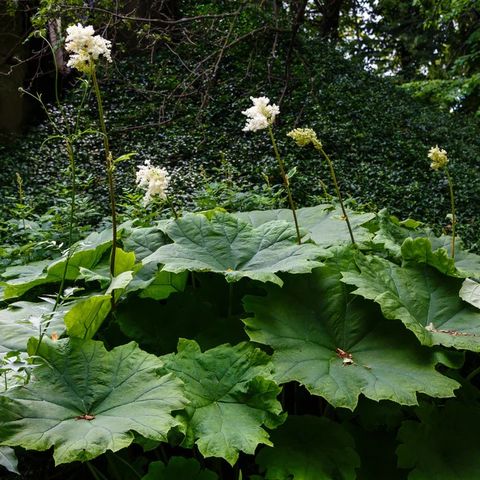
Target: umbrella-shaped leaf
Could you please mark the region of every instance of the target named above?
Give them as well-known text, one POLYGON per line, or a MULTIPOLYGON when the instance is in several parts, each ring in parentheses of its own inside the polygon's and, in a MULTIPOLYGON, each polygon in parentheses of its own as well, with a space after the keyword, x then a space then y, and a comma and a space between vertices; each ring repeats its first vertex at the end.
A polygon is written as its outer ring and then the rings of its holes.
POLYGON ((257 463, 265 473, 265 480, 287 480, 291 479, 306 480, 356 480, 355 470, 360 464, 360 460, 354 449, 354 442, 350 435, 339 425, 326 418, 310 416, 289 416, 286 423, 272 433, 273 448, 269 447, 262 448, 256 458, 257 463))
POLYGON ((143 228, 134 228, 130 230, 127 230, 126 234, 122 241, 125 251, 130 252, 134 252, 137 260, 142 260, 163 245, 169 242, 168 238, 166 236, 158 226, 153 227, 143 228))
POLYGON ((65 328, 63 317, 65 313, 65 308, 61 306, 52 315, 53 305, 48 302, 35 303, 22 301, 18 301, 9 305, 9 307, 0 311, 0 353, 12 350, 21 351, 26 351, 28 341, 30 337, 38 337, 45 328, 47 335, 55 334, 60 335, 64 332, 65 328))
POLYGON ((429 349, 421 347, 413 336, 399 323, 387 322, 375 304, 349 294, 348 287, 340 281, 342 271, 352 268, 353 258, 350 250, 339 250, 333 259, 329 259, 326 266, 314 270, 311 275, 288 277, 282 289, 272 286, 266 287, 267 297, 245 297, 246 310, 255 314, 253 318, 244 319, 249 337, 254 341, 271 346, 274 351, 273 359, 276 380, 282 383, 296 381, 304 385, 313 394, 322 396, 334 406, 355 409, 360 393, 374 400, 388 399, 401 404, 417 404, 416 393, 420 392, 437 397, 450 397, 459 384, 435 371, 436 358, 429 349))
POLYGON ((46 268, 51 262, 51 260, 41 260, 43 261, 33 262, 29 264, 9 267, 0 276, 7 280, 0 282, 4 286, 3 297, 5 299, 18 298, 31 289, 37 286, 50 283, 54 283, 61 280, 61 278, 53 273, 47 273, 46 268))
POLYGON ((246 277, 264 282, 272 282, 281 285, 281 279, 275 274, 279 272, 302 273, 309 272, 313 268, 321 264, 315 259, 325 254, 324 250, 313 244, 296 245, 296 235, 294 225, 284 221, 273 221, 254 228, 248 223, 225 213, 217 212, 209 219, 201 214, 189 214, 168 224, 165 231, 175 243, 162 246, 152 254, 143 260, 144 265, 151 262, 164 265, 162 270, 177 273, 188 270, 193 271, 209 271, 223 274, 229 282, 234 282, 246 277))
MULTIPOLYGON (((70 250, 72 252, 68 260, 68 266, 66 272, 66 278, 72 280, 76 279, 79 274, 80 267, 91 269, 99 262, 105 252, 110 248, 112 241, 112 232, 109 228, 99 233, 93 231, 89 236, 73 245, 70 250)), ((66 255, 50 264, 47 270, 49 275, 53 275, 62 278, 67 260, 66 255)))
POLYGON ((143 477, 142 480, 215 480, 219 477, 215 473, 207 469, 202 469, 198 461, 192 458, 172 457, 166 466, 162 461, 159 461, 150 463, 148 474, 143 477))
POLYGON ((281 390, 271 379, 271 363, 267 354, 247 343, 241 343, 235 346, 222 345, 202 353, 196 341, 180 340, 177 354, 164 357, 166 361, 166 367, 184 381, 186 395, 191 403, 186 407, 185 420, 187 432, 184 444, 191 447, 195 442, 204 457, 223 457, 232 465, 237 461, 240 450, 252 455, 259 443, 271 445, 268 434, 263 427, 273 428, 283 421, 280 403, 275 399, 281 390))
POLYGON ((178 423, 171 415, 172 410, 181 409, 185 404, 181 382, 172 375, 160 375, 159 370, 164 364, 158 357, 142 352, 134 342, 107 351, 101 342, 74 339, 52 342, 44 339, 38 353, 46 361, 34 370, 35 381, 25 386, 12 389, 0 396, 0 444, 10 446, 20 446, 26 449, 45 450, 53 446, 56 464, 92 459, 108 450, 117 451, 131 444, 134 438, 134 431, 149 439, 165 441, 168 431, 178 423))
POLYGON ((399 431, 398 438, 401 444, 397 450, 399 468, 414 468, 408 476, 408 480, 422 480, 426 479, 445 480, 478 480, 480 476, 480 444, 478 440, 478 432, 480 428, 480 409, 478 404, 465 404, 456 400, 447 402, 445 406, 439 407, 427 404, 418 409, 417 413, 420 421, 405 421, 399 431))
MULTIPOLYGON (((340 208, 336 208, 332 205, 318 205, 316 206, 303 208, 296 210, 298 221, 301 228, 309 232, 309 236, 315 243, 324 247, 346 243, 350 243, 351 241, 346 221, 340 208)), ((273 220, 284 220, 293 223, 293 218, 291 210, 285 209, 274 210, 242 212, 234 214, 239 218, 250 223, 255 227, 262 225, 273 220)), ((356 242, 367 241, 372 236, 368 230, 362 226, 374 218, 376 214, 370 213, 357 213, 348 209, 347 211, 356 242)))
POLYGON ((462 301, 458 294, 463 280, 446 276, 426 265, 402 267, 381 258, 368 256, 358 258, 357 263, 361 272, 345 272, 342 281, 357 288, 353 293, 374 301, 379 304, 386 318, 400 320, 414 333, 422 344, 430 346, 439 345, 476 351, 480 351, 480 311, 462 301))
POLYGON ((17 458, 13 449, 9 447, 0 447, 0 466, 2 466, 10 472, 14 473, 19 474, 18 467, 18 462, 17 458))

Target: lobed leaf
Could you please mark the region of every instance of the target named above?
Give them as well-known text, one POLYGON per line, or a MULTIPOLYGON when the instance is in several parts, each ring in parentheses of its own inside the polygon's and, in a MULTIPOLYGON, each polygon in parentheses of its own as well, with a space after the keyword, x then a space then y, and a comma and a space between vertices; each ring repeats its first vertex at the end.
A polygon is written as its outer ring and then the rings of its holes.
POLYGON ((264 282, 271 282, 281 285, 282 280, 275 274, 279 272, 304 273, 321 264, 316 260, 326 252, 312 244, 297 245, 294 226, 284 221, 269 222, 255 228, 248 223, 222 212, 215 212, 210 219, 200 214, 189 214, 168 224, 165 231, 175 243, 162 246, 143 260, 144 265, 151 262, 164 265, 161 270, 176 273, 187 271, 209 271, 223 274, 228 282, 235 282, 245 277, 264 282))
POLYGON ((438 345, 476 351, 480 351, 480 312, 461 300, 458 293, 463 280, 446 276, 426 265, 402 267, 378 257, 364 256, 357 259, 360 272, 347 272, 343 274, 342 282, 357 287, 352 293, 374 301, 379 304, 386 318, 401 320, 408 329, 412 331, 423 345, 438 345))
POLYGON ((281 390, 271 379, 271 365, 269 357, 260 350, 245 342, 232 347, 227 344, 209 350, 202 353, 197 343, 190 340, 180 339, 177 354, 164 357, 167 370, 174 372, 185 384, 185 393, 190 402, 185 411, 186 437, 183 445, 190 448, 195 443, 204 457, 222 457, 232 465, 237 461, 240 451, 252 455, 259 443, 271 445, 268 434, 263 427, 274 428, 283 421, 280 403, 275 399, 281 390))
POLYGON ((53 447, 55 464, 92 459, 108 450, 117 451, 130 445, 134 438, 134 431, 149 439, 165 441, 168 431, 179 423, 171 415, 171 411, 183 408, 186 403, 181 383, 170 374, 161 376, 158 370, 164 365, 158 358, 140 350, 133 342, 107 351, 101 342, 75 339, 52 342, 44 339, 38 352, 45 362, 34 370, 35 380, 27 385, 12 389, 0 396, 0 428, 2 432, 0 445, 20 446, 26 449, 43 450, 53 447))
POLYGON ((272 347, 274 352, 272 359, 275 369, 275 379, 281 383, 296 381, 304 385, 313 394, 322 396, 335 407, 355 408, 360 394, 377 401, 384 399, 407 405, 417 404, 416 392, 420 392, 436 397, 450 397, 459 384, 435 371, 437 361, 433 352, 418 345, 416 339, 401 325, 385 321, 376 305, 351 295, 346 285, 341 282, 341 272, 352 268, 353 258, 352 249, 341 249, 335 251, 335 257, 328 259, 325 266, 314 270, 311 275, 286 277, 284 288, 265 285, 266 297, 247 296, 244 301, 246 310, 254 313, 254 317, 245 319, 247 333, 253 341, 272 347))
MULTIPOLYGON (((296 210, 297 217, 300 227, 308 231, 308 238, 312 239, 316 244, 325 247, 343 244, 349 244, 351 241, 347 225, 341 209, 332 205, 316 205, 318 206, 302 208, 296 210)), ((257 227, 274 220, 283 220, 293 224, 293 218, 291 210, 287 209, 241 212, 235 214, 236 217, 257 227)), ((347 212, 356 242, 361 242, 369 240, 372 236, 366 227, 362 227, 374 218, 376 214, 370 213, 360 213, 347 209, 347 212)))
POLYGON ((39 337, 41 329, 46 329, 45 333, 49 336, 53 334, 62 335, 65 329, 63 318, 65 311, 64 307, 60 306, 52 316, 53 305, 47 302, 36 303, 32 302, 18 301, 11 304, 6 308, 0 311, 0 353, 7 352, 11 350, 26 352, 28 340, 32 337, 39 337))

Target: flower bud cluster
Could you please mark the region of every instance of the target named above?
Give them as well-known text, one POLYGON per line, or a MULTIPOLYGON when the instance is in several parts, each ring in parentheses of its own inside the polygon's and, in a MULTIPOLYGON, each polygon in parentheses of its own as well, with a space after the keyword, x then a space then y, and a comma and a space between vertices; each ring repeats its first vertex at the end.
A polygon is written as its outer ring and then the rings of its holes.
POLYGON ((314 130, 310 128, 298 128, 288 132, 287 136, 291 137, 297 144, 298 146, 302 147, 311 144, 317 149, 322 148, 322 145, 316 134, 314 130))
POLYGON ((428 156, 432 161, 431 165, 430 165, 433 170, 437 170, 442 169, 448 164, 447 152, 445 150, 441 149, 437 146, 430 149, 428 156))

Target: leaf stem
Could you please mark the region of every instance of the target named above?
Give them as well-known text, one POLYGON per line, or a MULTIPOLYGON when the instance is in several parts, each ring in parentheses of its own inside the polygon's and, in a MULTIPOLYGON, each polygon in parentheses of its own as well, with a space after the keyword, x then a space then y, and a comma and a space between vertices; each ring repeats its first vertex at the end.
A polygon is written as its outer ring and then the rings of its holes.
POLYGON ((349 219, 348 215, 345 208, 341 194, 337 180, 334 168, 333 163, 330 158, 324 150, 320 143, 316 143, 315 148, 320 151, 326 160, 329 166, 331 177, 334 184, 335 190, 347 225, 350 237, 352 244, 356 244, 354 237, 352 228, 349 219))
POLYGON ((166 200, 172 212, 175 219, 176 220, 178 220, 179 216, 169 195, 166 195, 166 200))
POLYGON ((275 139, 271 125, 269 125, 268 130, 276 158, 278 162, 284 186, 286 190, 295 225, 296 232, 297 238, 297 242, 300 246, 301 242, 301 237, 295 207, 290 189, 288 177, 285 171, 285 167, 280 155, 275 139))
POLYGON ((467 375, 466 380, 469 381, 470 381, 480 373, 480 366, 476 368, 471 372, 467 375))
POLYGON ((452 228, 451 251, 451 256, 453 260, 455 257, 455 245, 456 223, 457 223, 456 216, 455 201, 453 187, 453 182, 450 174, 447 167, 445 168, 445 172, 447 179, 449 187, 450 199, 451 204, 452 222, 452 228))

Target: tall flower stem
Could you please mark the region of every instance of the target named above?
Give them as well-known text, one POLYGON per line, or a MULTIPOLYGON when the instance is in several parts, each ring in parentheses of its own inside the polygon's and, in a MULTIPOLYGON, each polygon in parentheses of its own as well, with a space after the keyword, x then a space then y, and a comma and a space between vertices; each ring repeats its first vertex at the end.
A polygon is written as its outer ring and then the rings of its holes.
POLYGON ((68 251, 63 270, 60 284, 53 307, 48 319, 40 332, 39 338, 34 355, 37 355, 41 345, 44 336, 50 324, 54 314, 58 307, 61 301, 67 274, 70 259, 73 253, 72 247, 75 218, 76 194, 76 167, 73 147, 70 137, 65 138, 66 149, 69 161, 71 181, 70 208, 70 212, 68 238, 68 251))
POLYGON ((280 155, 275 139, 271 125, 269 125, 268 130, 276 158, 278 162, 284 186, 286 190, 295 225, 297 238, 297 243, 301 245, 301 237, 295 207, 290 189, 288 177, 285 171, 285 167, 280 155))
POLYGON ((351 240, 352 244, 355 244, 355 241, 352 228, 349 219, 348 215, 345 208, 341 194, 337 180, 334 168, 333 163, 330 158, 324 150, 319 142, 314 145, 317 150, 320 151, 326 160, 329 166, 331 177, 334 184, 335 190, 347 225, 351 240))
POLYGON ((457 223, 456 214, 454 194, 453 187, 453 182, 449 172, 447 168, 445 168, 445 172, 447 179, 449 187, 450 199, 451 204, 452 224, 452 228, 451 251, 451 256, 453 260, 455 257, 455 245, 456 223, 457 223))
MULTIPOLYGON (((114 166, 113 157, 110 149, 108 133, 106 127, 103 107, 102 98, 96 74, 96 70, 94 65, 91 66, 91 75, 98 108, 100 126, 103 138, 105 154, 107 175, 108 181, 110 202, 112 225, 112 249, 110 261, 110 273, 113 278, 115 275, 115 259, 117 244, 117 231, 116 208, 115 192, 114 171, 114 166)), ((112 295, 112 305, 114 301, 114 297, 112 295)))
POLYGON ((170 196, 166 195, 166 200, 170 208, 175 219, 176 220, 178 220, 179 216, 171 199, 170 196))

